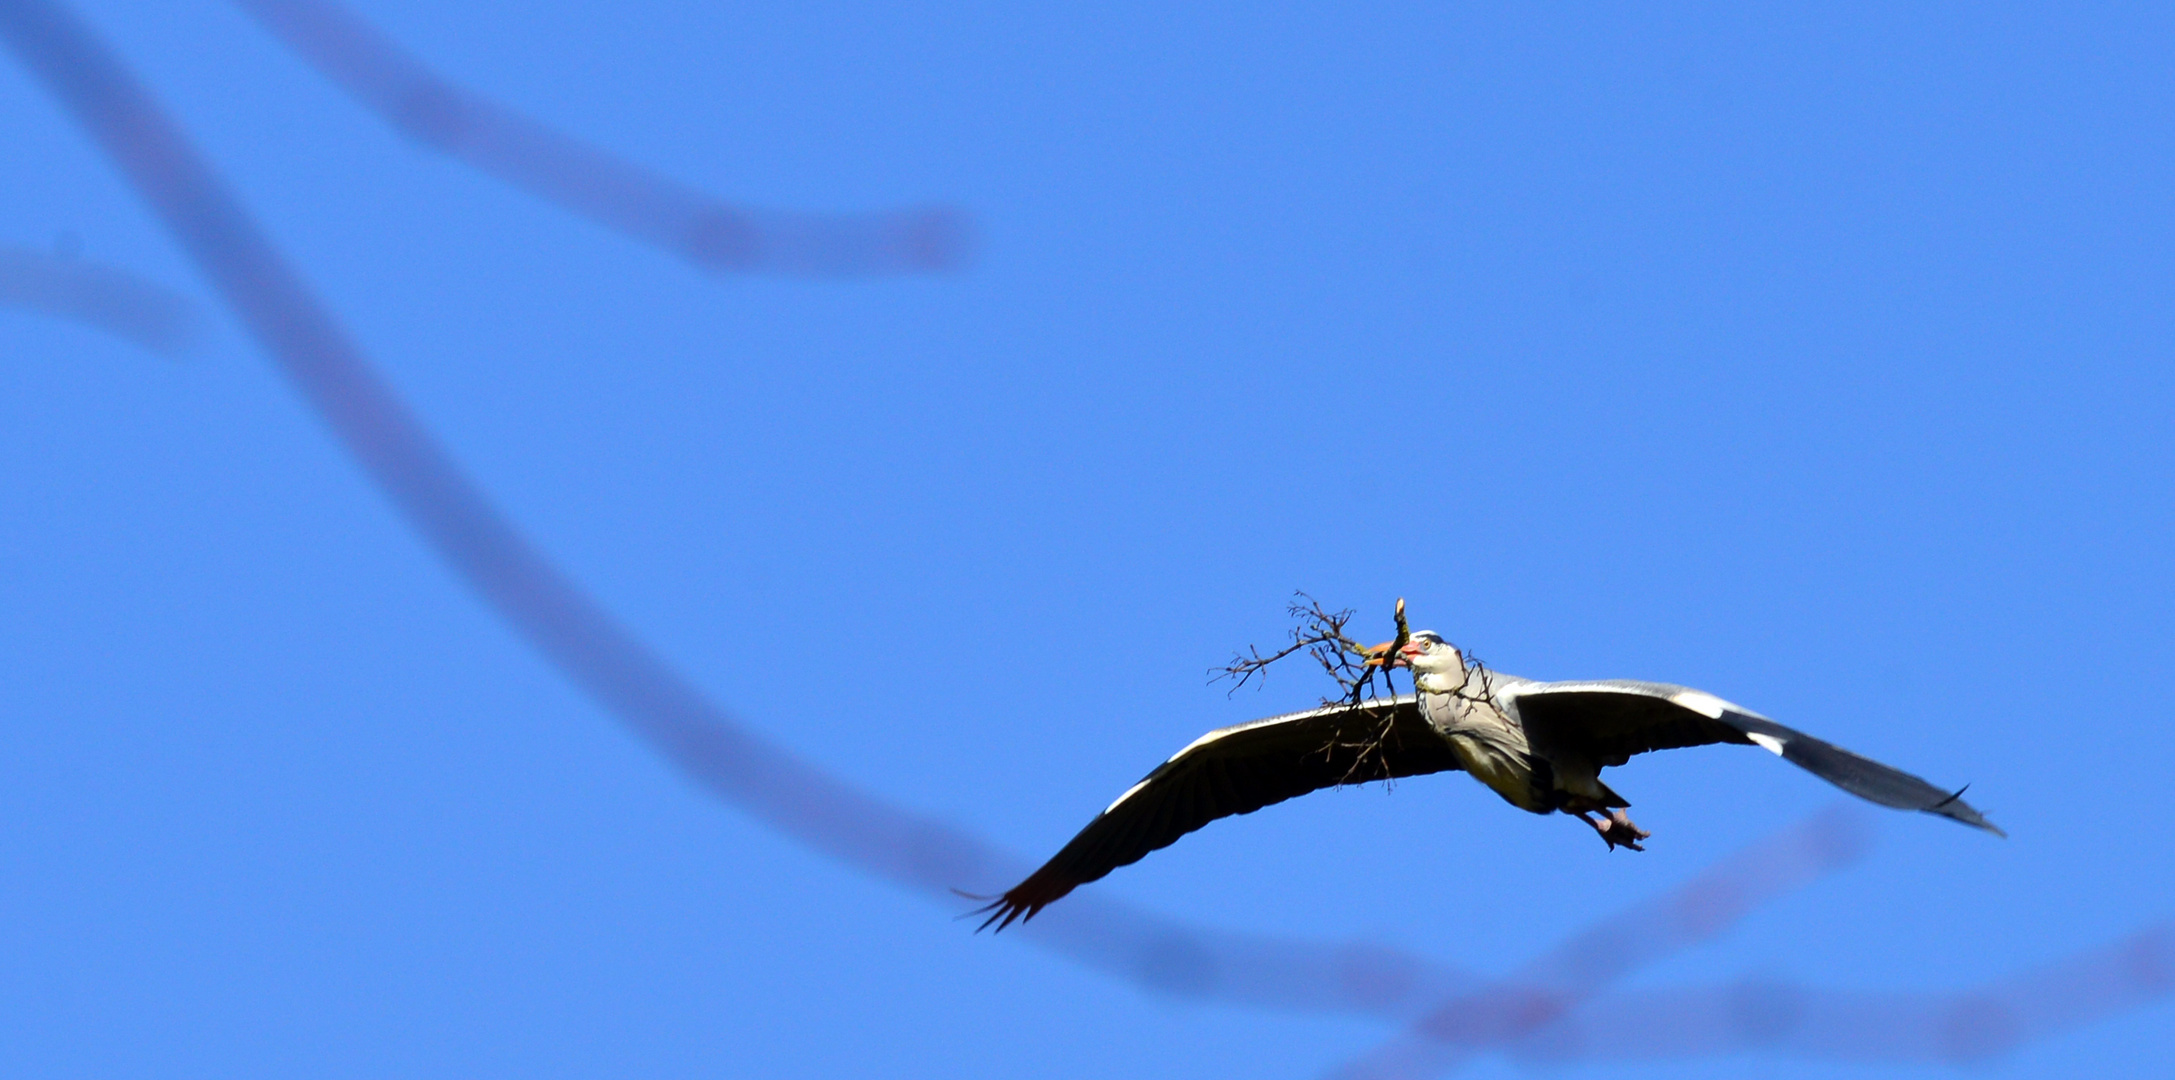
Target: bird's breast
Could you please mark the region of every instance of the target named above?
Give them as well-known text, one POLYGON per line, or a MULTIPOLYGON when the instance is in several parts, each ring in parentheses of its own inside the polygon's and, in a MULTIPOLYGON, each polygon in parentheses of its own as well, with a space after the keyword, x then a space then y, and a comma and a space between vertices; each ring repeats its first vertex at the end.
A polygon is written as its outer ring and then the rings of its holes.
POLYGON ((1536 812, 1547 812, 1550 802, 1547 793, 1538 789, 1531 751, 1524 730, 1502 710, 1485 701, 1476 701, 1449 694, 1422 694, 1422 713, 1451 746, 1464 770, 1512 804, 1536 812))
POLYGON ((1525 731, 1506 711, 1490 701, 1472 699, 1453 694, 1424 693, 1419 696, 1423 714, 1433 728, 1447 737, 1464 735, 1504 745, 1521 753, 1528 752, 1528 742, 1525 731))

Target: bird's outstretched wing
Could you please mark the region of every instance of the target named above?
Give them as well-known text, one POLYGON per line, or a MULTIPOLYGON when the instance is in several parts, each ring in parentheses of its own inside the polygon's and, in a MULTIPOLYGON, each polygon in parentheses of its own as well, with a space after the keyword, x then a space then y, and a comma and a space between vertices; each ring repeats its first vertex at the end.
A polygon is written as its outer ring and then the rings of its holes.
POLYGON ((1795 730, 1702 691, 1666 684, 1613 680, 1527 684, 1512 692, 1521 720, 1536 748, 1550 755, 1566 752, 1587 758, 1597 766, 1618 766, 1635 754, 1664 749, 1720 743, 1758 745, 1857 796, 1885 806, 1934 813, 2000 835, 2006 835, 1960 797, 1963 792, 1941 789, 1922 779, 1795 730))
POLYGON ((1410 695, 1359 705, 1341 705, 1279 716, 1212 731, 1191 743, 1114 801, 1041 868, 975 914, 988 914, 981 927, 1002 929, 1016 919, 1029 919, 1049 903, 1121 866, 1130 864, 1218 818, 1245 813, 1326 787, 1459 769, 1460 765, 1447 743, 1426 723, 1410 695))

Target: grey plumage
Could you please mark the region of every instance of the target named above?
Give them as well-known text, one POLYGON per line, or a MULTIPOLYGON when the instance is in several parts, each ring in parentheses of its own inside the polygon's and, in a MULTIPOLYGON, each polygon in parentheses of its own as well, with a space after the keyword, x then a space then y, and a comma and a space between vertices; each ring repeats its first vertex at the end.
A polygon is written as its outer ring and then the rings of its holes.
POLYGON ((1705 692, 1677 685, 1624 680, 1544 682, 1470 668, 1455 648, 1424 631, 1402 650, 1414 672, 1418 693, 1356 705, 1343 704, 1273 717, 1208 733, 1170 758, 1104 810, 1040 869, 977 913, 998 929, 1031 916, 1070 891, 1135 861, 1220 817, 1243 814, 1325 787, 1463 769, 1513 803, 1534 813, 1613 813, 1615 822, 1588 820, 1614 848, 1645 838, 1617 809, 1629 804, 1598 780, 1598 771, 1650 751, 1723 743, 1760 746, 1859 797, 1881 805, 1935 814, 2005 836, 1956 792, 1813 737, 1705 692))

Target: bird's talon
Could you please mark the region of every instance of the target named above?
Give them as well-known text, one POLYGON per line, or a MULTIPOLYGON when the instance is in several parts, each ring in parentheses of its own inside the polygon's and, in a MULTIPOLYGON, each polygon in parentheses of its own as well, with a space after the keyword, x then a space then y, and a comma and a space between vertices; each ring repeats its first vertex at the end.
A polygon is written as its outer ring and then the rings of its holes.
POLYGON ((1580 813, 1580 818, 1595 828, 1608 847, 1612 851, 1621 846, 1635 851, 1645 851, 1641 841, 1650 837, 1650 833, 1640 829, 1620 811, 1614 811, 1606 818, 1592 818, 1580 813))

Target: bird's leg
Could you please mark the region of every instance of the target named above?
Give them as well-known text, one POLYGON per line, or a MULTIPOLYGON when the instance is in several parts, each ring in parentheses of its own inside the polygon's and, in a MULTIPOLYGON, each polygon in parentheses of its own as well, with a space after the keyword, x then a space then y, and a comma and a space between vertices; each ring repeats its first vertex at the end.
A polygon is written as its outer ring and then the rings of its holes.
POLYGON ((1607 842, 1612 851, 1616 844, 1609 837, 1610 823, 1605 820, 1596 820, 1589 811, 1581 810, 1574 813, 1577 818, 1597 830, 1600 836, 1607 842))
POLYGON ((1652 834, 1637 827, 1622 810, 1611 810, 1606 818, 1594 818, 1586 811, 1577 812, 1577 817, 1596 829, 1611 851, 1620 846, 1636 851, 1644 851, 1640 842, 1652 834))
POLYGON ((1620 808, 1609 811, 1608 826, 1603 832, 1604 839, 1610 841, 1611 849, 1618 845, 1637 851, 1644 851, 1641 841, 1649 837, 1650 833, 1637 827, 1620 808))

